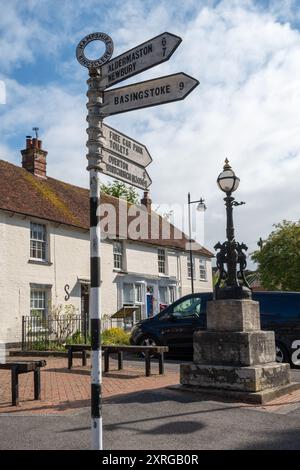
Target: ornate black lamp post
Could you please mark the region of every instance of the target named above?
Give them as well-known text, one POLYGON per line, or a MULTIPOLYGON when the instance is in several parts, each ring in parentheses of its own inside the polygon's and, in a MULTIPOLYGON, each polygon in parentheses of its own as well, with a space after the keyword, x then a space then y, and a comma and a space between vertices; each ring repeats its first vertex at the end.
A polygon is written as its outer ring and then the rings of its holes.
POLYGON ((235 241, 233 220, 233 206, 238 206, 246 203, 243 202, 236 202, 232 194, 239 186, 240 179, 236 176, 229 163, 226 158, 223 170, 218 177, 217 182, 220 189, 226 193, 225 201, 227 220, 227 227, 226 232, 228 240, 223 243, 218 242, 214 248, 219 251, 216 256, 217 263, 217 267, 219 271, 219 277, 215 287, 215 295, 216 299, 234 299, 251 298, 251 289, 245 277, 244 271, 247 265, 246 260, 246 254, 243 252, 249 248, 243 243, 239 243, 235 241))

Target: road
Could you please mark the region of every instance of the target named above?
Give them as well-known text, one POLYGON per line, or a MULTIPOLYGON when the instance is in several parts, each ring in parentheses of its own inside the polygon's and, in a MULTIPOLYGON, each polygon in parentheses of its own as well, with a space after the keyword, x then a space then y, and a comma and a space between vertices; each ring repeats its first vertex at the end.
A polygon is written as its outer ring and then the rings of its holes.
MULTIPOLYGON (((209 399, 199 399, 196 395, 167 389, 159 389, 106 399, 103 408, 104 430, 104 449, 153 449, 176 450, 195 449, 300 449, 300 402, 289 406, 285 411, 242 406, 237 404, 217 402, 209 399)), ((0 418, 0 430, 1 434, 0 449, 90 449, 90 426, 89 409, 82 409, 77 414, 58 416, 45 415, 31 416, 21 415, 15 416, 2 414, 0 418)), ((167 360, 166 369, 176 370, 179 366, 177 361, 167 360)), ((293 381, 300 381, 300 370, 292 370, 293 381)))

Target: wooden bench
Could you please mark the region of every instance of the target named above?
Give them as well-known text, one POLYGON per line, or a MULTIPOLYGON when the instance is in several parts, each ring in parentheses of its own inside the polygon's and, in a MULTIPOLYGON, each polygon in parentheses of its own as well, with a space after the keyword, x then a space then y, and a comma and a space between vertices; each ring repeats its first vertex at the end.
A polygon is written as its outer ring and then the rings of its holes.
MULTIPOLYGON (((104 372, 109 372, 109 358, 111 353, 116 353, 118 358, 118 370, 123 370, 123 352, 140 353, 145 353, 145 375, 149 376, 151 372, 151 356, 156 355, 158 356, 159 374, 164 374, 164 353, 169 351, 167 346, 126 346, 117 345, 113 346, 102 346, 102 350, 104 353, 104 372)), ((82 352, 82 365, 85 366, 86 364, 86 351, 91 351, 91 346, 86 344, 71 344, 65 346, 68 351, 68 368, 71 369, 73 364, 73 352, 82 352)))
POLYGON ((141 353, 145 353, 145 375, 150 377, 151 371, 151 356, 156 355, 158 356, 159 374, 164 374, 164 353, 169 351, 167 346, 119 346, 103 346, 102 348, 104 351, 104 371, 107 372, 109 371, 109 357, 110 353, 117 353, 118 357, 118 370, 123 370, 123 352, 141 353))
POLYGON ((68 358, 68 369, 71 369, 73 365, 73 353, 76 352, 81 352, 82 358, 82 365, 86 367, 87 361, 86 351, 90 351, 91 350, 91 346, 86 344, 70 344, 65 346, 67 350, 68 358))
POLYGON ((11 385, 12 401, 12 405, 15 406, 19 405, 19 374, 21 374, 29 372, 33 372, 34 376, 34 399, 39 401, 41 397, 40 372, 40 368, 46 365, 46 360, 41 360, 39 361, 33 361, 9 362, 0 364, 0 369, 11 370, 11 385))

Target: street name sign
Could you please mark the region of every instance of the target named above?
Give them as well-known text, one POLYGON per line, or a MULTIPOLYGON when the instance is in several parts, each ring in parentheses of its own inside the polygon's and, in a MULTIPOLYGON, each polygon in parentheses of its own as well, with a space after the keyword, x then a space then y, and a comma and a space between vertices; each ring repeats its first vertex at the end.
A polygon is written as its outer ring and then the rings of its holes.
POLYGON ((152 162, 152 158, 146 147, 146 146, 115 129, 103 123, 102 127, 103 135, 105 139, 104 148, 108 151, 122 158, 124 157, 132 162, 144 167, 148 166, 152 162))
POLYGON ((182 40, 181 38, 171 33, 165 32, 139 45, 112 59, 101 66, 101 87, 107 88, 129 78, 150 68, 168 60, 180 44, 182 40))
POLYGON ((122 87, 103 92, 103 103, 98 113, 103 117, 147 107, 159 105, 184 99, 200 82, 184 73, 177 73, 175 74, 122 87))
POLYGON ((101 167, 100 171, 105 174, 141 189, 145 190, 151 185, 152 181, 150 177, 145 168, 127 160, 123 157, 119 157, 104 148, 102 151, 102 156, 101 167))

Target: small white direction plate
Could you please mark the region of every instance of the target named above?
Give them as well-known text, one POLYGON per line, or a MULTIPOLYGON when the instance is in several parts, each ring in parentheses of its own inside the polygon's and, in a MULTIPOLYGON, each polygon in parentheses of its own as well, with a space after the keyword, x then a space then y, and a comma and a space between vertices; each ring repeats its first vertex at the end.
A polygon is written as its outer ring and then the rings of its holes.
POLYGON ((102 87, 107 88, 128 78, 144 71, 150 68, 168 60, 180 44, 182 40, 179 36, 166 32, 139 45, 112 59, 101 67, 101 74, 103 78, 101 82, 102 87))
POLYGON ((142 144, 124 134, 117 130, 103 123, 102 128, 105 141, 104 147, 109 151, 122 158, 124 157, 129 160, 143 167, 147 166, 152 162, 152 158, 145 145, 142 144))
POLYGON ((134 110, 176 101, 184 99, 199 83, 197 80, 184 73, 177 73, 175 74, 122 87, 106 91, 104 93, 103 105, 101 106, 100 115, 104 117, 107 116, 134 110))
POLYGON ((138 188, 142 189, 146 189, 151 185, 152 181, 147 172, 144 168, 133 163, 123 157, 119 157, 103 148, 101 167, 101 171, 105 174, 114 178, 125 182, 138 188))

